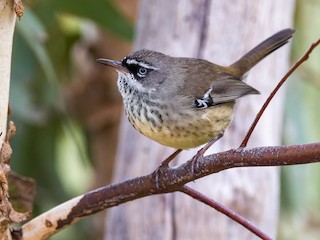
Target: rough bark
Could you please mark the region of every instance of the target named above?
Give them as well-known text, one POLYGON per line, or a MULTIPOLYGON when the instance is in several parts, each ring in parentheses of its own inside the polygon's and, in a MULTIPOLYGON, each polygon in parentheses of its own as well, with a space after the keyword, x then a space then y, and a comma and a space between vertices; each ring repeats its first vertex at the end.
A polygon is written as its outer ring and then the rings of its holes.
MULTIPOLYGON (((0 0, 0 200, 0 240, 7 240, 11 238, 9 227, 9 222, 20 222, 26 219, 25 215, 17 213, 13 209, 9 199, 8 188, 7 175, 10 171, 9 163, 12 152, 9 141, 15 133, 7 135, 7 121, 9 101, 9 92, 10 80, 11 64, 12 46, 15 23, 16 18, 16 14, 21 17, 23 13, 23 7, 20 1, 0 0)), ((9 131, 16 132, 13 126, 9 131)))
MULTIPOLYGON (((13 1, 0 0, 0 159, 2 160, 5 151, 4 146, 6 137, 7 121, 9 98, 10 75, 11 65, 12 42, 15 23, 16 16, 13 10, 13 1)), ((11 239, 10 237, 8 225, 8 209, 6 205, 8 199, 6 195, 7 194, 6 190, 1 187, 0 192, 1 203, 0 210, 1 210, 0 217, 0 239, 3 240, 11 239)), ((0 184, 7 187, 7 183, 5 175, 8 171, 4 168, 8 166, 1 161, 0 166, 0 184)))
MULTIPOLYGON (((292 26, 294 0, 232 1, 207 0, 203 1, 177 1, 161 0, 153 1, 141 0, 140 11, 135 49, 149 48, 175 56, 183 56, 203 58, 222 65, 229 65, 261 41, 277 31, 292 26)), ((110 210, 107 215, 107 222, 105 239, 257 239, 245 229, 219 213, 182 194, 165 194, 167 195, 154 196, 129 203, 110 210)), ((279 204, 279 172, 277 168, 269 167, 268 168, 232 169, 195 181, 191 186, 238 212, 271 236, 275 238, 277 228, 279 204)), ((253 69, 248 76, 247 82, 260 91, 262 95, 243 98, 237 102, 234 120, 222 139, 213 148, 213 152, 239 146, 256 113, 276 83, 286 71, 288 63, 289 46, 285 46, 253 69)), ((138 133, 129 124, 124 116, 121 124, 120 139, 114 181, 117 182, 124 179, 148 173, 156 169, 162 160, 174 150, 161 146, 138 133)), ((250 146, 280 145, 283 98, 283 90, 275 99, 262 119, 249 142, 250 146)), ((197 149, 185 151, 178 157, 178 161, 182 162, 193 157, 197 149)))
POLYGON ((1 0, 0 3, 0 135, 0 150, 5 138, 6 134, 7 120, 8 111, 9 95, 10 77, 11 65, 12 43, 14 29, 15 23, 16 15, 13 9, 14 7, 13 1, 8 0, 1 0))

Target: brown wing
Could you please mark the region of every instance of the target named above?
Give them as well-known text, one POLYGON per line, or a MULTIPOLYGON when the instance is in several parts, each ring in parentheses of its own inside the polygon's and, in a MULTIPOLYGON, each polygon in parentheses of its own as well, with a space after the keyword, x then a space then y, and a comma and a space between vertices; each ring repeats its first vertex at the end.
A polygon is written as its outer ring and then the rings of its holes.
POLYGON ((182 75, 188 78, 180 88, 180 92, 192 98, 195 102, 196 107, 200 108, 204 108, 218 104, 233 101, 242 96, 252 94, 259 94, 259 92, 236 77, 231 74, 233 73, 228 73, 228 68, 213 64, 205 60, 197 59, 197 62, 192 59, 180 58, 180 63, 183 62, 184 68, 180 68, 180 71, 184 71, 182 75))
POLYGON ((220 74, 220 78, 212 82, 210 86, 211 90, 209 94, 212 99, 214 105, 222 103, 227 102, 233 101, 243 96, 253 94, 259 94, 259 91, 248 85, 239 79, 232 76, 233 75, 225 74, 220 74))

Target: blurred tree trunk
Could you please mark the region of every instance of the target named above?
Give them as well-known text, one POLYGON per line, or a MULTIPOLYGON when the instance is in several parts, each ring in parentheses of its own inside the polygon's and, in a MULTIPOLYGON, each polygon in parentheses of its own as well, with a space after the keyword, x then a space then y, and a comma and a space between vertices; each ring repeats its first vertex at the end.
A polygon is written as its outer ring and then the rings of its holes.
MULTIPOLYGON (((292 26, 294 0, 277 1, 273 0, 249 1, 223 1, 213 0, 197 1, 141 0, 135 49, 145 48, 157 50, 175 56, 183 56, 203 58, 225 66, 232 63, 257 44, 277 31, 292 26)), ((128 203, 112 209, 107 213, 106 232, 105 239, 253 239, 257 239, 250 232, 214 210, 180 193, 176 193, 150 197, 128 203)), ((276 236, 279 206, 279 172, 277 168, 248 168, 228 170, 196 181, 190 185, 244 216, 272 237, 276 236)), ((261 96, 252 96, 241 99, 236 106, 234 121, 222 139, 212 148, 215 152, 239 146, 246 132, 265 99, 287 69, 290 45, 287 45, 270 56, 251 71, 247 79, 250 84, 261 92, 261 96)), ((120 137, 114 181, 117 182, 128 178, 150 173, 158 167, 161 161, 174 151, 146 138, 134 130, 129 124, 125 116, 122 117, 120 137)), ((257 127, 248 146, 280 145, 284 90, 282 90, 274 100, 257 127)), ((196 149, 185 151, 177 158, 180 163, 189 159, 196 153, 196 149)))

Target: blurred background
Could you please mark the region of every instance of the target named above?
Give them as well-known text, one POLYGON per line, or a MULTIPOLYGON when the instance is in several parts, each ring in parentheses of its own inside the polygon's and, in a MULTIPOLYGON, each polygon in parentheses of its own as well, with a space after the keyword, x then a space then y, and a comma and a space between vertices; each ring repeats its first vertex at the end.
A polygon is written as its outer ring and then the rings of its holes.
MULTIPOLYGON (((116 86, 116 73, 96 63, 95 58, 102 57, 120 60, 131 51, 134 36, 136 16, 138 12, 138 0, 118 1, 80 0, 76 1, 50 0, 40 1, 30 0, 24 2, 25 12, 22 20, 17 22, 14 40, 10 102, 12 113, 10 118, 14 121, 17 127, 17 133, 11 144, 14 150, 11 162, 12 169, 22 175, 35 179, 37 183, 37 194, 33 212, 35 216, 71 198, 90 190, 110 183, 115 154, 120 116, 122 109, 121 99, 116 86)), ((279 228, 278 239, 319 239, 320 231, 320 164, 314 164, 282 168, 281 187, 281 219, 279 228)), ((318 49, 311 56, 309 60, 300 67, 286 84, 287 93, 284 123, 283 145, 317 142, 320 138, 320 104, 320 50, 318 49)), ((292 47, 292 62, 296 61, 320 35, 320 0, 296 0, 295 26, 296 32, 292 47)), ((104 213, 100 213, 76 224, 56 235, 51 239, 101 239, 103 228, 104 213)))

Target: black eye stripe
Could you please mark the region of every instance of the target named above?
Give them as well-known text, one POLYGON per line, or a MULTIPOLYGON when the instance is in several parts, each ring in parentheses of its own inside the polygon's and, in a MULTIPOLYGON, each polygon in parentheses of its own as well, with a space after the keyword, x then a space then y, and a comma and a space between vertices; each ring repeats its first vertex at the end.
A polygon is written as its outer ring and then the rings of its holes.
POLYGON ((156 69, 152 66, 151 65, 144 62, 140 62, 136 60, 132 59, 124 58, 122 61, 122 65, 126 67, 129 71, 131 73, 132 73, 137 80, 143 79, 148 73, 156 69))
MULTIPOLYGON (((139 65, 129 64, 131 65, 126 65, 126 66, 129 70, 129 71, 133 73, 137 73, 139 70, 139 69, 143 68, 144 67, 142 67, 139 65)), ((148 70, 146 71, 150 70, 145 68, 144 69, 148 70)))

